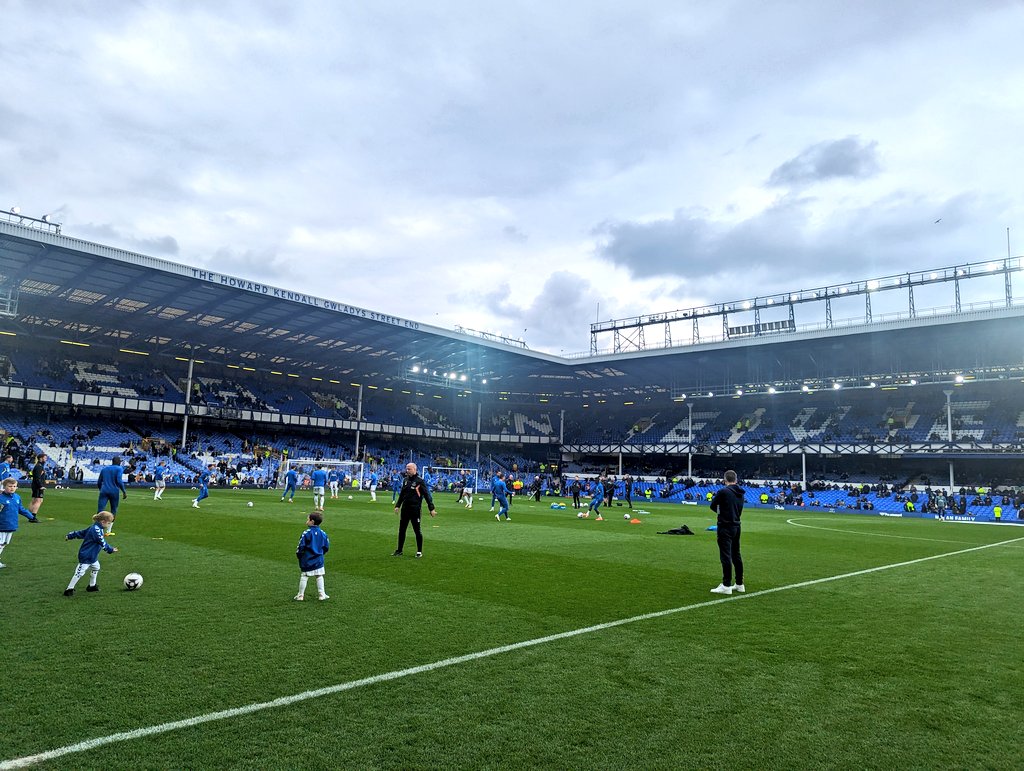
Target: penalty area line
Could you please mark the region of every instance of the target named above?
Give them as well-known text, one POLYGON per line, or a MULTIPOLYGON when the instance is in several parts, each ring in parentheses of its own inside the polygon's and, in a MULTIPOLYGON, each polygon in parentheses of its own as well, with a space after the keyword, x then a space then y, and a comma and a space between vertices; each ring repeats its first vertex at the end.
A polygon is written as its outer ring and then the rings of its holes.
POLYGON ((217 721, 239 717, 348 691, 541 645, 631 624, 722 604, 861 576, 1016 543, 1024 541, 1023 537, 914 559, 747 593, 728 596, 670 609, 647 613, 492 648, 326 687, 266 701, 91 739, 31 755, 0 762, 0 771, 30 767, 35 764, 117 743, 131 741, 217 721))

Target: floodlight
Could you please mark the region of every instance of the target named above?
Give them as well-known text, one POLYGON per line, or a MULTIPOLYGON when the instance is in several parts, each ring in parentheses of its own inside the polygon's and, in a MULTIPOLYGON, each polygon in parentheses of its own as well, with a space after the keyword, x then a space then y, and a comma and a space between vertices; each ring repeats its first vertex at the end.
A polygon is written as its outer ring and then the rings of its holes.
POLYGON ((802 391, 806 393, 810 391, 810 390, 809 386, 805 385, 803 385, 801 389, 802 391))
POLYGON ((737 389, 736 391, 736 395, 738 396, 742 396, 743 394, 743 390, 741 389, 737 389))
POLYGON ((465 381, 467 380, 467 376, 464 374, 459 377, 460 381, 465 381))
POLYGON ((877 383, 873 381, 872 380, 869 384, 868 388, 875 388, 877 387, 877 383))
POLYGON ((777 392, 775 387, 771 385, 768 389, 768 393, 770 394, 774 394, 777 392))
POLYGON ((835 381, 832 385, 833 390, 838 390, 842 387, 840 383, 835 381))
POLYGON ((955 376, 954 381, 958 384, 962 384, 964 381, 964 376, 960 374, 959 374, 955 376))
POLYGON ((420 370, 419 366, 418 365, 414 365, 412 368, 412 372, 414 373, 418 373, 420 370))
POLYGON ((910 385, 915 386, 919 383, 918 382, 916 379, 911 379, 910 381, 910 385))

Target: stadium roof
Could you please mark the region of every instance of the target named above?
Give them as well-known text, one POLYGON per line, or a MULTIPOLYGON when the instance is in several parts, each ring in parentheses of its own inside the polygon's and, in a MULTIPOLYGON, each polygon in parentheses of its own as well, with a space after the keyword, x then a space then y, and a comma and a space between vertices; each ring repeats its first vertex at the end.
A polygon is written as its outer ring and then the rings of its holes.
POLYGON ((0 288, 11 293, 11 306, 0 328, 39 341, 83 344, 114 352, 197 359, 256 370, 371 384, 410 380, 433 385, 531 396, 618 396, 653 399, 710 391, 720 394, 736 386, 819 378, 867 379, 879 373, 934 373, 1014 366, 1024 362, 1024 308, 1020 305, 808 333, 800 331, 699 345, 574 358, 561 357, 397 317, 232 276, 0 221, 0 288))

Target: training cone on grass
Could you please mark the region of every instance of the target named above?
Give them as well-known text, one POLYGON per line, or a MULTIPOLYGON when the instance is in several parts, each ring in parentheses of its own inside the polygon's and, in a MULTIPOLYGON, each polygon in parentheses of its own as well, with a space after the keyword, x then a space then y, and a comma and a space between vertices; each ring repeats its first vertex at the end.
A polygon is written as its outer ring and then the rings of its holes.
POLYGON ((629 522, 629 524, 641 524, 641 520, 637 519, 639 518, 633 517, 629 522))

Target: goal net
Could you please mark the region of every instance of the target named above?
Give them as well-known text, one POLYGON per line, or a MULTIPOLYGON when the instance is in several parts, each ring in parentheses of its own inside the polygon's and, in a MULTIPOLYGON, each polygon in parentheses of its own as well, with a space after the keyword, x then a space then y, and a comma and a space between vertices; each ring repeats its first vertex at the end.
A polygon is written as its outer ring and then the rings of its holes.
POLYGON ((330 472, 335 471, 338 475, 338 489, 362 489, 364 480, 364 462, 346 461, 334 459, 289 458, 282 461, 278 476, 278 487, 283 489, 285 482, 285 476, 289 470, 298 472, 298 485, 302 486, 304 482, 315 469, 323 469, 327 471, 330 479, 330 472))
POLYGON ((475 495, 479 490, 479 470, 475 468, 464 468, 429 466, 426 469, 426 478, 434 492, 453 492, 459 487, 463 485, 472 489, 475 495))

